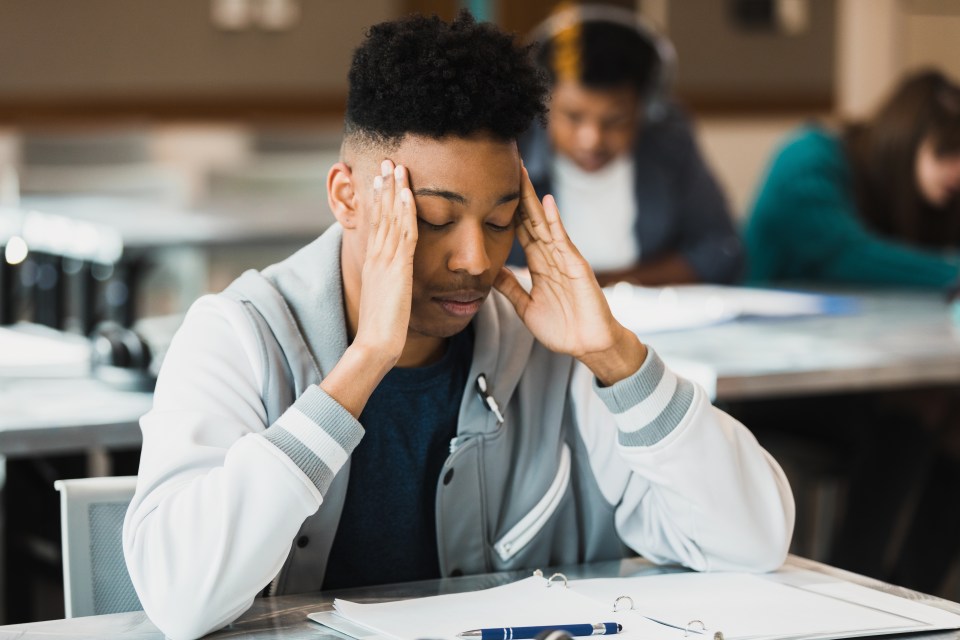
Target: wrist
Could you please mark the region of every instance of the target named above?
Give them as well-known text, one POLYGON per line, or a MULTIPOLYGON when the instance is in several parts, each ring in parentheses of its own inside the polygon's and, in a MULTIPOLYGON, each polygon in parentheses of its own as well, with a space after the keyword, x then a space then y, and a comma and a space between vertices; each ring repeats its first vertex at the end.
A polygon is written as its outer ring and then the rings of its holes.
POLYGON ((396 361, 384 356, 381 351, 355 344, 349 346, 337 364, 319 384, 322 389, 356 418, 358 418, 370 396, 396 361))
POLYGON ((347 347, 340 361, 349 365, 365 376, 369 375, 376 377, 378 383, 388 371, 395 366, 399 358, 399 354, 393 355, 389 350, 367 345, 361 342, 355 341, 347 347))
POLYGON ((634 333, 620 325, 616 338, 610 347, 602 351, 590 353, 579 357, 580 361, 589 368, 602 386, 611 386, 632 375, 638 371, 647 357, 647 348, 634 333))

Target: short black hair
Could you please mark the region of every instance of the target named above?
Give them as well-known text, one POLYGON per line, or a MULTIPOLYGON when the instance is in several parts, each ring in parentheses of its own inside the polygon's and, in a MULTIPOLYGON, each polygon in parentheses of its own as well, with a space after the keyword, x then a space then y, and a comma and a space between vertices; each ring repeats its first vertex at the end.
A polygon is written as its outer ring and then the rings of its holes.
POLYGON ((491 23, 477 23, 470 13, 464 10, 451 23, 434 16, 413 15, 403 19, 377 24, 369 29, 365 42, 355 51, 349 73, 349 91, 345 121, 347 138, 359 138, 383 146, 397 145, 406 134, 415 134, 437 139, 450 135, 461 137, 484 134, 506 141, 515 139, 529 127, 535 118, 544 121, 547 90, 544 74, 531 60, 528 49, 517 44, 514 37, 499 30, 491 23))
POLYGON ((557 82, 557 56, 561 55, 568 59, 572 56, 575 60, 577 80, 585 86, 593 89, 606 90, 628 86, 636 89, 642 97, 646 97, 655 89, 661 69, 661 60, 654 43, 637 29, 614 22, 599 20, 586 20, 578 25, 573 40, 558 38, 556 33, 539 44, 536 53, 537 62, 547 73, 551 86, 557 82), (576 51, 559 51, 571 47, 576 51))

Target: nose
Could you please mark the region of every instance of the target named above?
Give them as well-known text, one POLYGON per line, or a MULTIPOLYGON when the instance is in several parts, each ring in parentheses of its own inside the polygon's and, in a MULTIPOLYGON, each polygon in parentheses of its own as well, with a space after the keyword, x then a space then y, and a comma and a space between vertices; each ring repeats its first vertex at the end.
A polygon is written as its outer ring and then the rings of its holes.
POLYGON ((588 151, 593 151, 600 147, 603 135, 599 124, 594 122, 585 122, 577 129, 577 142, 581 150, 588 151))
POLYGON ((453 245, 447 267, 452 271, 462 271, 474 276, 478 276, 490 269, 491 265, 486 245, 486 240, 483 228, 479 225, 463 225, 463 229, 453 239, 453 245))
POLYGON ((951 188, 955 189, 960 186, 960 153, 951 159, 946 172, 948 176, 947 180, 951 188))

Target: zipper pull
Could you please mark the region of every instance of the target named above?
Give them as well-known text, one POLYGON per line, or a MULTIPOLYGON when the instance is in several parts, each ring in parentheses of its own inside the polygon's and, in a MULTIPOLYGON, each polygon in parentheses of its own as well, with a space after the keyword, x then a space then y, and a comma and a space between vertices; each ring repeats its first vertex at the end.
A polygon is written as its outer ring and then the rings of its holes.
POLYGON ((504 418, 501 412, 498 404, 495 399, 489 392, 486 378, 484 373, 480 373, 476 380, 476 389, 483 403, 497 418, 498 424, 502 425, 504 422, 504 418))

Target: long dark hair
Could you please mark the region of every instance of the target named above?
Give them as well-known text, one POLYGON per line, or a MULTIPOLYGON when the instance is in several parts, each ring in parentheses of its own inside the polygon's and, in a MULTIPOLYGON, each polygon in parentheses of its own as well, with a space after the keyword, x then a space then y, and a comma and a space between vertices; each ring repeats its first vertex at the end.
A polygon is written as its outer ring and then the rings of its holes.
POLYGON ((925 140, 931 140, 936 156, 960 153, 960 87, 939 71, 925 70, 910 75, 904 79, 870 120, 847 127, 844 134, 847 152, 852 165, 854 189, 860 215, 874 230, 885 236, 925 247, 945 247, 960 245, 960 198, 954 197, 942 208, 933 207, 924 200, 917 184, 915 164, 918 150, 925 140))

